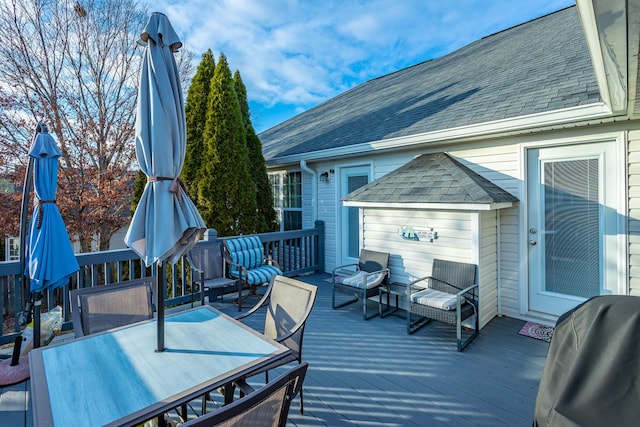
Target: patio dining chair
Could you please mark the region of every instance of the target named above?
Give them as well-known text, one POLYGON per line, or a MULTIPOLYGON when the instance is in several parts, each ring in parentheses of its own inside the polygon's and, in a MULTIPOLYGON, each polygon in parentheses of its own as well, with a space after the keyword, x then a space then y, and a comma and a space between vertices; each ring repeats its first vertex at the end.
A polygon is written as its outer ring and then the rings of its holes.
POLYGON ((185 427, 206 427, 222 425, 229 427, 235 426, 240 427, 250 426, 271 427, 286 427, 291 402, 297 393, 301 391, 308 366, 305 362, 285 372, 272 381, 257 389, 249 392, 243 397, 226 406, 182 424, 185 427))
MULTIPOLYGON (((223 264, 222 245, 220 242, 200 242, 187 253, 187 260, 192 270, 193 283, 198 285, 200 292, 201 304, 204 305, 205 301, 206 292, 210 290, 214 290, 219 293, 220 302, 224 303, 224 292, 228 289, 235 289, 240 296, 242 289, 243 282, 238 279, 234 279, 225 277, 223 264)), ((238 303, 238 312, 242 306, 238 303)))
MULTIPOLYGON (((236 320, 243 321, 266 305, 266 312, 263 331, 264 335, 288 347, 292 351, 289 357, 278 361, 277 365, 268 365, 252 375, 264 372, 268 383, 268 371, 276 367, 292 362, 302 363, 302 353, 303 337, 306 323, 314 305, 317 292, 317 287, 298 280, 282 276, 275 276, 261 300, 250 310, 246 313, 237 317, 236 320)), ((303 414, 303 392, 300 388, 300 413, 303 414)))
POLYGON ((73 327, 76 338, 108 330, 117 327, 153 318, 152 288, 154 281, 152 276, 118 283, 102 285, 94 287, 70 290, 70 295, 73 327))
POLYGON ((387 281, 390 271, 388 267, 389 253, 375 251, 362 249, 360 255, 358 263, 353 263, 335 267, 332 272, 332 307, 336 309, 356 302, 362 299, 363 309, 363 318, 367 320, 379 313, 378 310, 372 315, 367 314, 368 299, 374 296, 378 296, 378 287, 387 281), (344 302, 336 303, 336 292, 350 295, 352 298, 344 302))

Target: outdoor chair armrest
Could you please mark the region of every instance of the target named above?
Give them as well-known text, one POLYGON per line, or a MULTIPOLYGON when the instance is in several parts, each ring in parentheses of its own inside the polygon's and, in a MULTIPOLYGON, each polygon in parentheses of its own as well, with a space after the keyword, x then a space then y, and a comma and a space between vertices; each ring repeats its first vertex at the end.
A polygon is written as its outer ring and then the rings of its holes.
POLYGON ((279 269, 281 269, 278 262, 274 259, 266 256, 266 255, 263 257, 264 263, 265 264, 273 265, 279 269))
POLYGON ((410 282, 406 287, 408 294, 407 296, 410 297, 414 290, 419 289, 429 288, 432 277, 430 276, 426 276, 424 277, 418 278, 410 282), (426 282, 424 286, 417 286, 418 283, 422 282, 424 281, 426 282))
MULTIPOLYGON (((229 265, 237 267, 237 268, 239 272, 240 273, 238 278, 241 280, 244 280, 243 277, 245 278, 248 277, 248 272, 247 268, 242 265, 235 262, 225 256, 225 262, 229 265)), ((229 270, 228 268, 227 271, 227 275, 230 275, 229 270)))
MULTIPOLYGON (((466 293, 470 292, 471 290, 475 288, 479 289, 479 284, 476 283, 476 284, 471 285, 461 290, 456 294, 459 302, 460 298, 461 297, 466 293)), ((474 299, 473 303, 476 303, 475 299, 476 300, 478 296, 477 293, 474 293, 474 299)), ((469 300, 469 298, 466 299, 469 300)))
POLYGON ((333 268, 332 273, 335 276, 339 271, 344 270, 345 272, 354 273, 358 271, 358 263, 350 263, 352 264, 347 264, 339 266, 333 268), (356 269, 354 270, 347 270, 347 267, 356 267, 356 269))
POLYGON ((261 298, 250 310, 243 314, 238 315, 235 319, 242 322, 243 320, 253 314, 261 308, 266 306, 271 293, 271 289, 272 289, 275 276, 270 281, 266 291, 264 293, 261 298))
POLYGON ((204 274, 204 270, 199 268, 194 264, 196 263, 190 263, 191 270, 196 273, 198 273, 198 275, 203 276, 204 274))

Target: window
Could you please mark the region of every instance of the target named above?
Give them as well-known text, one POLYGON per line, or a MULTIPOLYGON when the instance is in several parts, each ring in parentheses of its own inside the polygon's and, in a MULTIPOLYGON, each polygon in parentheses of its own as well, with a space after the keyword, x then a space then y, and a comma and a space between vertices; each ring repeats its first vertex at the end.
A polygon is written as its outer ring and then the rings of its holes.
POLYGON ((12 261, 19 260, 20 255, 19 251, 20 249, 19 247, 20 239, 15 237, 8 237, 5 242, 6 244, 6 250, 5 259, 8 261, 12 261))
POLYGON ((282 172, 269 174, 269 178, 273 194, 273 206, 277 213, 280 230, 284 231, 302 229, 302 189, 301 172, 282 172))

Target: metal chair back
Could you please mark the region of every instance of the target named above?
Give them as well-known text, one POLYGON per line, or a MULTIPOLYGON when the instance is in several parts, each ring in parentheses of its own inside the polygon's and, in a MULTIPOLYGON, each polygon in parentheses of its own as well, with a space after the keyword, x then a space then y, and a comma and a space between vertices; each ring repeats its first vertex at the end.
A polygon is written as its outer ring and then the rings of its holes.
POLYGON ((93 334, 117 327, 153 318, 152 288, 154 281, 153 276, 129 281, 86 288, 71 290, 70 295, 72 310, 72 321, 76 337, 93 334))
POLYGON ((182 424, 183 427, 207 427, 223 425, 227 427, 238 426, 285 427, 292 399, 301 390, 308 366, 306 362, 291 369, 255 391, 215 411, 194 419, 182 424))

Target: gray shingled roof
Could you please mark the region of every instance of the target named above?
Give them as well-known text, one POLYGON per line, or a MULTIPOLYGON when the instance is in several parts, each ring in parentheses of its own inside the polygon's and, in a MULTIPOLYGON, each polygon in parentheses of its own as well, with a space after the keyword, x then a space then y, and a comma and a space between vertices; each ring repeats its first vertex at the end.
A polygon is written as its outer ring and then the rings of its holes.
POLYGON ((353 88, 260 134, 266 162, 279 157, 300 154, 404 136, 511 118, 599 102, 600 98, 587 45, 575 5, 484 38, 443 57, 425 62, 369 81, 353 88))
POLYGON ((442 152, 433 154, 424 154, 382 177, 354 191, 343 198, 344 201, 370 203, 418 203, 423 204, 430 203, 453 204, 493 204, 515 202, 517 198, 473 171, 447 154, 442 152))

